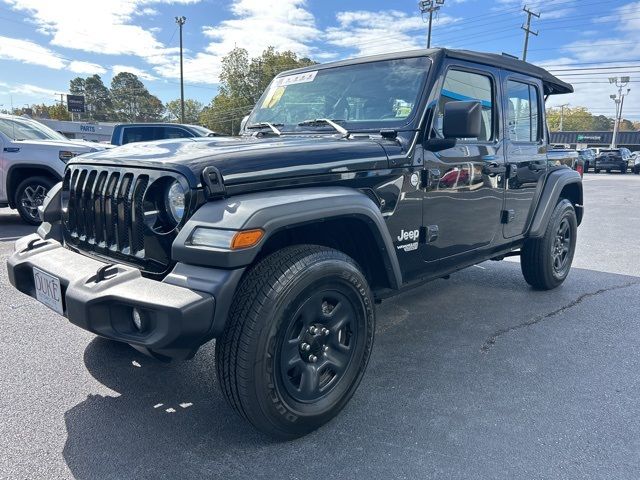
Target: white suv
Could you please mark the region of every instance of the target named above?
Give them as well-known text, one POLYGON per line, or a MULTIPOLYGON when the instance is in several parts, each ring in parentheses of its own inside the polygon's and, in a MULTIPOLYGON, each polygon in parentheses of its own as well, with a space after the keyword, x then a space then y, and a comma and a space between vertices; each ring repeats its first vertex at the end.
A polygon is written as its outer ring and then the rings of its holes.
POLYGON ((0 207, 8 206, 17 209, 24 222, 36 225, 40 222, 37 209, 51 187, 62 179, 66 161, 78 155, 103 149, 107 146, 83 141, 72 141, 37 121, 27 118, 10 115, 0 115, 0 207))

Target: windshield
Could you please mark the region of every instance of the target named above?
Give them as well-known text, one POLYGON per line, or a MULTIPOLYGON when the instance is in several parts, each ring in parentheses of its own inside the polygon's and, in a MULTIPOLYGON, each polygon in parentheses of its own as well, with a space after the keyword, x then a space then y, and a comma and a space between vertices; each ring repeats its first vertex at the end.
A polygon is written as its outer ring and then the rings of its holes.
POLYGON ((405 125, 416 107, 428 72, 430 61, 425 57, 390 60, 323 69, 275 78, 258 102, 248 120, 247 126, 266 122, 282 126, 281 131, 315 130, 319 128, 336 131, 328 124, 297 125, 302 122, 317 119, 332 119, 348 130, 400 126, 405 125))
POLYGON ((0 132, 13 140, 57 140, 68 141, 67 138, 46 126, 38 122, 24 119, 12 119, 0 118, 0 132))

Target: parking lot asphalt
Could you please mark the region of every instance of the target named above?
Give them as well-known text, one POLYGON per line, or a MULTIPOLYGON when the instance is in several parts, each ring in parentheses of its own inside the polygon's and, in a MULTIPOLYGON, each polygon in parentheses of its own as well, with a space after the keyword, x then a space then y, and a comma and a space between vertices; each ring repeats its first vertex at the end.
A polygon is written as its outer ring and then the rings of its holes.
MULTIPOLYGON (((318 479, 550 479, 595 478, 638 479, 640 470, 640 175, 590 175, 585 176, 585 215, 572 272, 562 288, 549 292, 533 292, 524 281, 517 261, 487 262, 402 294, 378 306, 376 344, 367 373, 355 397, 334 421, 305 438, 283 444, 262 436, 238 418, 224 402, 215 373, 213 344, 206 345, 191 362, 162 364, 142 356, 129 347, 105 341, 68 324, 64 319, 9 286, 4 266, 0 271, 0 479, 214 478, 318 479)), ((31 232, 12 211, 0 208, 0 262, 12 252, 13 238, 31 232)))

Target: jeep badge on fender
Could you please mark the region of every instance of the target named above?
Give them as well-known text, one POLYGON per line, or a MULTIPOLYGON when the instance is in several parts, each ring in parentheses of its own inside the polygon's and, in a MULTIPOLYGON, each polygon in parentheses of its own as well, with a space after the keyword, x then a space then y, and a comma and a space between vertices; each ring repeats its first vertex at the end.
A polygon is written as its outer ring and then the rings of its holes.
POLYGON ((318 428, 336 416, 354 394, 365 373, 374 343, 375 304, 392 294, 483 261, 519 255, 524 279, 536 289, 551 290, 564 282, 571 268, 583 211, 582 179, 576 171, 547 157, 544 98, 573 91, 572 87, 543 69, 508 56, 442 49, 432 49, 382 55, 313 66, 278 74, 256 104, 237 138, 176 138, 158 143, 138 143, 69 159, 61 182, 48 191, 41 214, 44 222, 36 234, 19 239, 8 263, 9 279, 16 288, 67 317, 75 325, 161 359, 190 359, 204 343, 216 338, 216 366, 221 389, 230 406, 259 430, 284 440, 299 437, 318 428))

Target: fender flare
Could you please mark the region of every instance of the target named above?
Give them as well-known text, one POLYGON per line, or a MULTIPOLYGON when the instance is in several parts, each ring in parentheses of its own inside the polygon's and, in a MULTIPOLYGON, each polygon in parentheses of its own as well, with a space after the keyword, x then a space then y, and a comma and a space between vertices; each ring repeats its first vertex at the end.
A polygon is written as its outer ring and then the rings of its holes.
POLYGON ((579 173, 574 170, 567 168, 561 168, 550 172, 547 176, 542 192, 538 200, 538 205, 532 221, 528 236, 532 238, 539 238, 543 236, 550 218, 557 204, 563 189, 568 185, 576 184, 578 191, 578 198, 574 200, 574 205, 578 218, 578 224, 581 224, 583 203, 583 192, 582 179, 579 173))
POLYGON ((15 208, 14 199, 13 199, 17 185, 13 185, 12 178, 15 173, 24 170, 40 170, 45 171, 58 182, 62 180, 61 174, 48 165, 35 163, 19 163, 11 166, 8 170, 6 176, 6 186, 7 200, 11 208, 15 208))
POLYGON ((399 288, 402 284, 402 275, 391 237, 378 206, 366 195, 352 188, 340 187, 315 187, 317 188, 293 189, 245 194, 208 202, 197 210, 182 228, 172 245, 172 258, 179 262, 227 269, 244 267, 253 263, 265 243, 276 233, 284 229, 340 217, 353 217, 365 222, 376 241, 378 250, 383 260, 389 283, 393 288, 399 288), (256 246, 237 251, 189 245, 189 240, 193 231, 197 227, 228 230, 244 230, 262 228, 266 234, 256 246))

